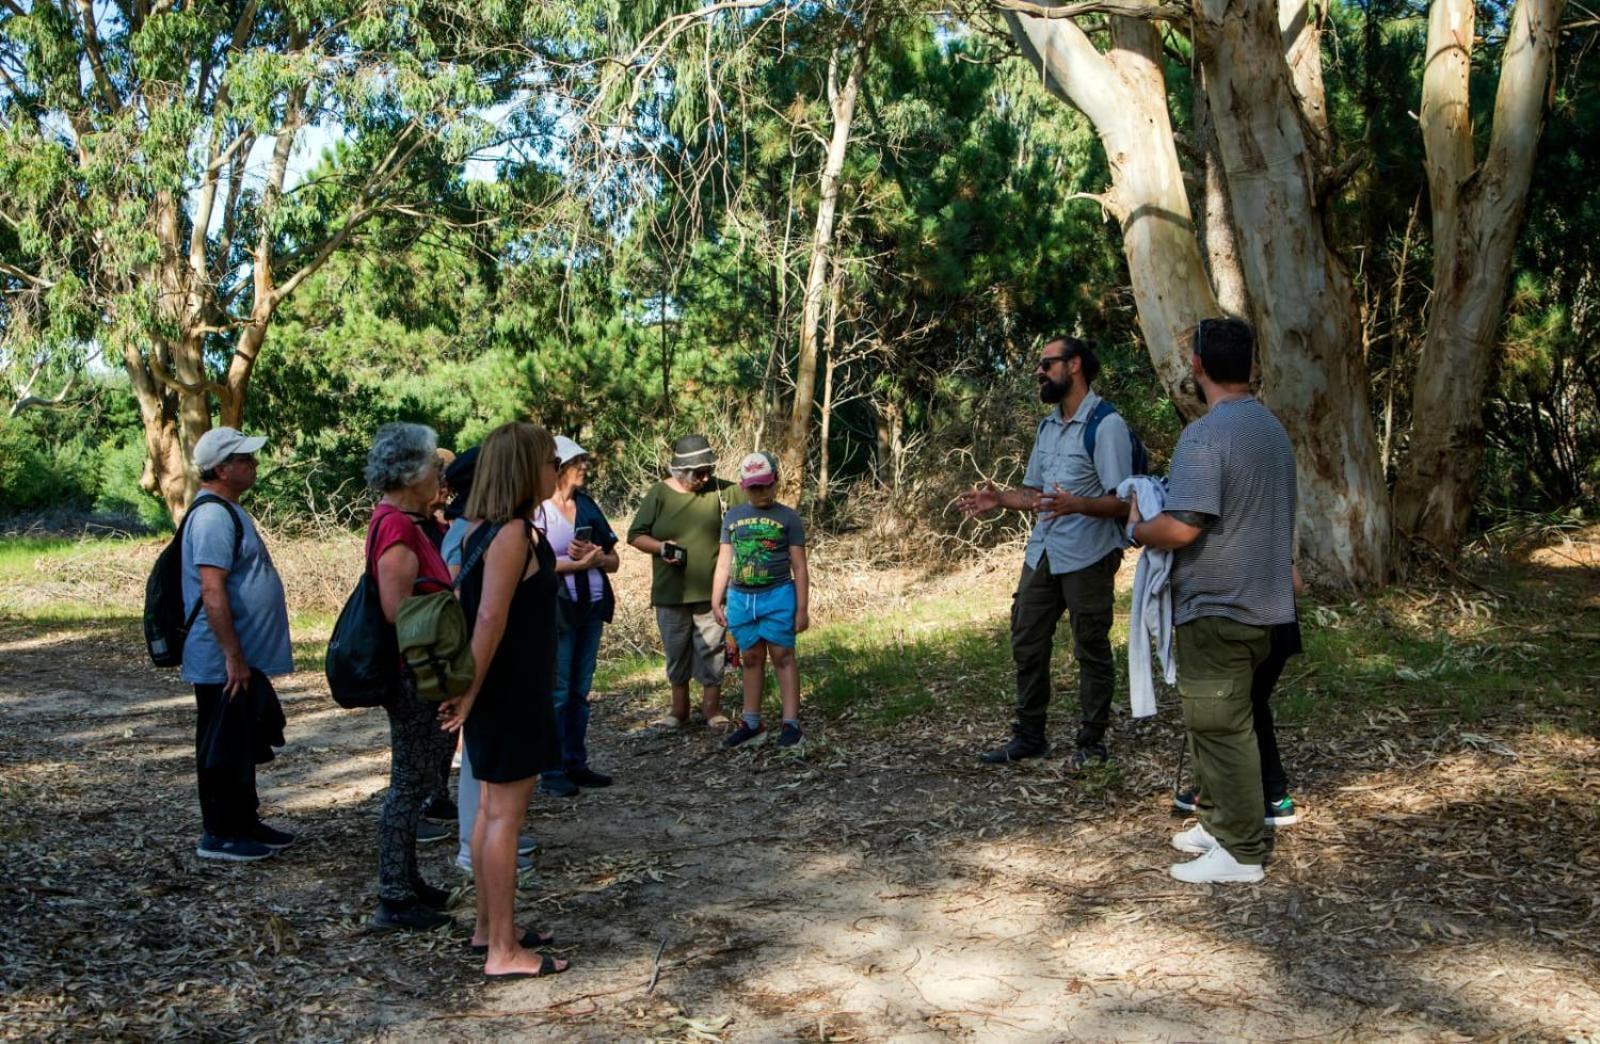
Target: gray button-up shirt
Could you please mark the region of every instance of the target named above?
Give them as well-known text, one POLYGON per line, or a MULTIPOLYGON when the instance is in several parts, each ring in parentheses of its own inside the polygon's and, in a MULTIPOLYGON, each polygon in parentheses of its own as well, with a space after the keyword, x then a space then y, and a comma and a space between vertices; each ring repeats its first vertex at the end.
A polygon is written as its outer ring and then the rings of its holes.
MULTIPOLYGON (((1097 431, 1094 460, 1085 452, 1084 435, 1089 417, 1102 400, 1091 390, 1070 419, 1063 419, 1059 407, 1040 420, 1022 485, 1050 493, 1056 488, 1085 497, 1098 497, 1115 490, 1119 483, 1132 474, 1132 445, 1129 429, 1120 414, 1112 413, 1103 418, 1097 431)), ((1122 524, 1116 520, 1074 514, 1036 522, 1027 546, 1025 561, 1029 568, 1038 569, 1041 557, 1047 554, 1052 575, 1080 570, 1099 561, 1112 551, 1126 547, 1122 524)))

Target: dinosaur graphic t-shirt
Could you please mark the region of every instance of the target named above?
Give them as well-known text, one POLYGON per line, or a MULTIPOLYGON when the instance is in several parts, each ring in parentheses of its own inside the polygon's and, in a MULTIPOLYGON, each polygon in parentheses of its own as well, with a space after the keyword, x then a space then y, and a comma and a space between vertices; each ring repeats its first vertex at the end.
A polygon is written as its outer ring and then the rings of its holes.
POLYGON ((806 541, 803 521, 794 509, 775 503, 767 508, 757 508, 746 503, 731 507, 724 516, 721 531, 721 543, 731 545, 733 550, 731 584, 734 589, 749 592, 769 589, 792 581, 788 548, 792 546, 805 546, 806 541))

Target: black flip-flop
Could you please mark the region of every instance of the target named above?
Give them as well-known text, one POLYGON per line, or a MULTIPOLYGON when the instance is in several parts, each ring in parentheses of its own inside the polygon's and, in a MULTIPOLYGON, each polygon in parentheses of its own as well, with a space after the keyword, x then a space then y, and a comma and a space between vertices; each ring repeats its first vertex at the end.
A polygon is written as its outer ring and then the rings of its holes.
MULTIPOLYGON (((541 947, 552 946, 556 945, 556 937, 552 934, 542 934, 530 928, 522 936, 519 941, 519 945, 525 949, 536 949, 541 947)), ((469 938, 468 943, 471 952, 476 955, 486 955, 488 951, 488 944, 472 944, 469 938)))
POLYGON ((562 973, 571 968, 558 968, 554 959, 546 954, 540 954, 540 965, 538 971, 517 971, 502 973, 485 973, 485 978, 493 980, 543 977, 562 973))

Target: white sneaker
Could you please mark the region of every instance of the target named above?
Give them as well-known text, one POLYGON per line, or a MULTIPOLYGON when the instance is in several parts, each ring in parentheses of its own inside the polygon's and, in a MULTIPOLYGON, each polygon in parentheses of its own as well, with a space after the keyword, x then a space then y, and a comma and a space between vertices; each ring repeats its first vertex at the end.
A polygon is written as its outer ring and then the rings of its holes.
POLYGON ((1171 876, 1180 881, 1191 883, 1254 883, 1264 880, 1264 869, 1259 865, 1246 865, 1239 863, 1222 845, 1218 844, 1203 855, 1189 862, 1172 865, 1169 870, 1171 876))
POLYGON ((1177 851, 1202 855, 1219 846, 1217 840, 1206 831, 1203 825, 1197 822, 1193 827, 1173 836, 1170 843, 1177 851))

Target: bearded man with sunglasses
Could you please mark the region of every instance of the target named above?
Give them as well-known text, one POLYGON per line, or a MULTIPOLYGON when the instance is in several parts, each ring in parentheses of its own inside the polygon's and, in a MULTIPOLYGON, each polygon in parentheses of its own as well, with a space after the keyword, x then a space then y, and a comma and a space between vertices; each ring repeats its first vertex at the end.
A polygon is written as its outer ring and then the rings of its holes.
POLYGON ((694 679, 702 686, 701 707, 708 727, 726 731, 732 724, 722 711, 722 682, 726 664, 726 630, 715 618, 711 605, 712 577, 719 552, 722 517, 729 507, 747 502, 741 487, 715 476, 716 454, 706 437, 695 433, 674 441, 668 477, 652 486, 640 503, 627 535, 630 546, 654 557, 651 597, 665 654, 671 697, 671 712, 655 723, 663 728, 677 728, 689 723, 689 682, 694 679))
POLYGON ((1118 484, 1133 473, 1134 441, 1126 422, 1115 412, 1105 409, 1091 386, 1101 367, 1090 344, 1066 335, 1046 342, 1035 370, 1041 402, 1056 407, 1039 422, 1021 489, 1001 490, 989 485, 963 493, 956 503, 969 517, 1000 508, 1037 514, 1012 606, 1011 637, 1017 676, 1016 716, 1009 742, 980 756, 983 763, 1000 764, 1046 755, 1050 748, 1045 727, 1051 694, 1051 662, 1055 630, 1064 613, 1069 616, 1079 676, 1081 719, 1070 764, 1073 769, 1107 760, 1105 737, 1116 676, 1110 636, 1113 615, 1114 581, 1127 543, 1121 528, 1128 507, 1114 495, 1118 484), (1099 419, 1091 453, 1087 434, 1092 417, 1099 419))

